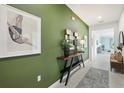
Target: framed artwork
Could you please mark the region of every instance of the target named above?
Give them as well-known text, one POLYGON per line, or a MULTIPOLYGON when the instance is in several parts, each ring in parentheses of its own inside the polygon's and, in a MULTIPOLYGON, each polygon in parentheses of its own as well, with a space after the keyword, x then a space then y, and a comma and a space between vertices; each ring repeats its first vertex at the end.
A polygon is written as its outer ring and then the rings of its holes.
POLYGON ((74 32, 74 36, 77 37, 78 37, 78 33, 76 32, 74 32))
POLYGON ((65 29, 65 39, 73 40, 74 39, 73 34, 73 32, 69 29, 65 29))
POLYGON ((28 13, 18 9, 12 7, 7 5, 0 5, 0 58, 8 57, 19 56, 25 55, 40 54, 41 52, 41 18, 28 13))
POLYGON ((69 29, 65 29, 65 33, 68 35, 72 36, 73 34, 73 32, 69 29))
POLYGON ((87 44, 88 42, 86 34, 84 37, 84 47, 87 48, 87 44))

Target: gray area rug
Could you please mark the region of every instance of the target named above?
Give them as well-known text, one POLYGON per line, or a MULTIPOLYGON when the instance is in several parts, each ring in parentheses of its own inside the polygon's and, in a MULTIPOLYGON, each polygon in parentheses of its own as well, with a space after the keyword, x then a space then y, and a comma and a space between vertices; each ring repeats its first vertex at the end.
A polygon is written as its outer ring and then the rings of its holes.
POLYGON ((92 68, 89 69, 89 70, 84 77, 77 86, 77 88, 109 88, 109 72, 105 70, 97 69, 92 67, 92 68))

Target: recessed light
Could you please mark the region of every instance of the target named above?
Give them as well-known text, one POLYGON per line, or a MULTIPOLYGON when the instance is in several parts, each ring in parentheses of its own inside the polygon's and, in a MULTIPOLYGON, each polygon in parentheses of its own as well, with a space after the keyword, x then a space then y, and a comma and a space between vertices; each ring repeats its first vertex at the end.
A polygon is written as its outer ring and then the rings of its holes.
POLYGON ((103 23, 104 21, 102 17, 103 16, 99 16, 96 18, 98 18, 97 22, 98 20, 98 23, 103 23))
POLYGON ((102 17, 103 16, 98 16, 98 19, 101 19, 102 17))
POLYGON ((72 16, 71 18, 74 22, 75 19, 76 18, 72 16))

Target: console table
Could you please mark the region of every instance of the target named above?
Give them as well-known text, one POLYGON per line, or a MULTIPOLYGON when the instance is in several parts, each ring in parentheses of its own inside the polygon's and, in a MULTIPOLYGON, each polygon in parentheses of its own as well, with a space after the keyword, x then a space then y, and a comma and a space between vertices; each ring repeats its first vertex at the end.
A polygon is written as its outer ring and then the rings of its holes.
POLYGON ((74 53, 70 55, 67 57, 61 56, 56 58, 59 60, 63 60, 65 62, 64 67, 64 69, 59 73, 61 73, 60 82, 61 83, 64 75, 67 74, 66 82, 65 83, 65 87, 68 83, 68 81, 70 73, 75 67, 80 66, 81 61, 83 63, 83 67, 85 67, 82 55, 82 53, 85 53, 83 52, 76 52, 78 53, 74 53), (71 62, 69 66, 67 68, 67 62, 68 64, 69 60, 71 60, 71 62), (77 56, 77 61, 75 62, 74 60, 77 56), (78 58, 81 57, 81 59, 78 58))

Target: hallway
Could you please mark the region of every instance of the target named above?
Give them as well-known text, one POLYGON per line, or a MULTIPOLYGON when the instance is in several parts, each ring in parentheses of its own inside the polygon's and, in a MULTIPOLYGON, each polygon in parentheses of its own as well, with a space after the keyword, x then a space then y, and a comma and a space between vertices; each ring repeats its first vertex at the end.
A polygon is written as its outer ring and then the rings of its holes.
POLYGON ((124 88, 124 75, 118 72, 115 72, 114 69, 111 73, 110 68, 109 57, 110 53, 106 53, 108 54, 100 54, 95 58, 93 62, 85 62, 85 68, 81 67, 80 70, 78 66, 72 73, 70 77, 69 82, 67 86, 64 86, 65 80, 65 78, 62 83, 59 83, 59 80, 58 83, 53 87, 60 88, 69 88, 73 87, 73 88, 77 86, 79 83, 84 77, 90 68, 92 67, 100 69, 109 71, 109 86, 112 88, 124 88))
POLYGON ((117 88, 124 88, 124 78, 123 80, 124 76, 124 75, 119 72, 118 72, 114 70, 111 72, 110 69, 110 53, 105 53, 107 54, 98 54, 98 55, 94 60, 92 64, 92 67, 99 68, 99 69, 108 70, 109 72, 109 79, 110 87, 117 88))
POLYGON ((110 59, 110 53, 106 53, 102 54, 98 54, 96 57, 96 59, 95 57, 92 63, 92 67, 100 69, 107 70, 109 71, 110 67, 110 61, 109 63, 110 59))

